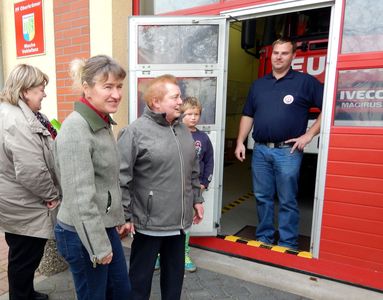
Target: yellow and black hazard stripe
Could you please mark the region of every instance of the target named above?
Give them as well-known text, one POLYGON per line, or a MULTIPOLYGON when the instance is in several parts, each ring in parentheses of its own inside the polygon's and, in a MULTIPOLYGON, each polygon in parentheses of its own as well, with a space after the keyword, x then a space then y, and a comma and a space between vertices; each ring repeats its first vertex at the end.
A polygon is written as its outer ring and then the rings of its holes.
POLYGON ((222 208, 221 213, 223 214, 229 211, 237 206, 241 204, 248 199, 254 196, 254 194, 250 192, 244 195, 243 195, 230 203, 226 205, 222 208))
POLYGON ((261 241, 243 239, 243 238, 231 235, 223 236, 225 235, 219 235, 216 237, 223 239, 227 241, 238 243, 245 244, 249 246, 261 248, 270 250, 272 251, 294 255, 301 257, 308 258, 312 258, 312 254, 310 252, 304 251, 298 251, 290 249, 289 248, 276 245, 271 245, 260 242, 261 241))

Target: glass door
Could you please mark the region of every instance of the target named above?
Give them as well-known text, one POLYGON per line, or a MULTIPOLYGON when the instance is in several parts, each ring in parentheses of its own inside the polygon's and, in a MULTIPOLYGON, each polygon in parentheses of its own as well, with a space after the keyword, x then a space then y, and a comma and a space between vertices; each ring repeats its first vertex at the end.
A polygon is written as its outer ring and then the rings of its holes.
POLYGON ((225 17, 169 17, 144 16, 129 18, 129 124, 142 114, 144 104, 142 94, 146 84, 152 78, 165 74, 171 74, 177 77, 183 97, 192 96, 199 98, 203 108, 200 123, 197 128, 207 133, 213 145, 215 164, 213 178, 208 190, 203 193, 205 201, 204 205, 205 211, 204 220, 198 225, 192 225, 192 235, 216 235, 221 212, 223 160, 226 93, 226 76, 227 38, 227 22, 225 17))

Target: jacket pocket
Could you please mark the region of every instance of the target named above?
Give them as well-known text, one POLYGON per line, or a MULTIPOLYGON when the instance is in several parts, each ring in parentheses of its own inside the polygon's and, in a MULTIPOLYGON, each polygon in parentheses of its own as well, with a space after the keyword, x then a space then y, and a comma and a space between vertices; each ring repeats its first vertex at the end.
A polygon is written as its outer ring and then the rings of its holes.
POLYGON ((105 212, 107 215, 109 211, 110 211, 112 203, 112 197, 110 191, 108 191, 107 203, 105 212))
POLYGON ((146 208, 146 219, 145 226, 147 225, 150 219, 150 216, 152 208, 153 202, 152 204, 153 200, 153 191, 150 191, 148 197, 146 208))

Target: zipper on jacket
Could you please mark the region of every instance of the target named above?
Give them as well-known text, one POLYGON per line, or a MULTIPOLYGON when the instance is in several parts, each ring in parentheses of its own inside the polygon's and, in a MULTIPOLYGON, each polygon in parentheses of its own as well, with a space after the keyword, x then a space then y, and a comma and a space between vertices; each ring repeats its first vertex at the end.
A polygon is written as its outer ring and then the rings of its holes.
POLYGON ((93 268, 96 268, 97 264, 97 257, 95 255, 92 245, 91 245, 89 237, 85 226, 84 223, 82 223, 85 235, 88 243, 90 247, 90 249, 92 253, 92 259, 91 259, 93 266, 93 268))
POLYGON ((183 170, 184 170, 183 158, 180 145, 175 129, 171 124, 170 127, 174 136, 176 142, 180 160, 181 170, 181 185, 182 209, 181 217, 180 224, 181 222, 181 227, 184 228, 183 220, 184 218, 184 174, 183 170))

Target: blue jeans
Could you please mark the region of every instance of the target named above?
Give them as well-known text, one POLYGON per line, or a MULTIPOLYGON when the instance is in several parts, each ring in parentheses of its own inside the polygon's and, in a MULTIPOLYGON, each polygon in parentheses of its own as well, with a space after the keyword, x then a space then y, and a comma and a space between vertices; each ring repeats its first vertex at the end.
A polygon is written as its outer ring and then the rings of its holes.
POLYGON ((102 265, 98 264, 94 269, 87 250, 83 245, 77 233, 63 229, 58 223, 55 227, 55 235, 59 252, 65 259, 68 263, 73 277, 78 300, 130 299, 131 288, 127 270, 127 266, 121 242, 118 234, 115 228, 106 229, 110 241, 112 246, 113 256, 112 262, 107 265, 102 265))
POLYGON ((301 161, 304 153, 296 149, 291 155, 291 148, 269 148, 265 145, 256 143, 254 147, 252 158, 252 166, 253 188, 257 203, 257 208, 259 224, 257 226, 256 235, 256 239, 265 243, 273 244, 275 231, 274 224, 274 199, 276 193, 279 201, 278 223, 279 228, 279 240, 278 245, 294 249, 298 249, 299 210, 297 201, 298 185, 301 161))

